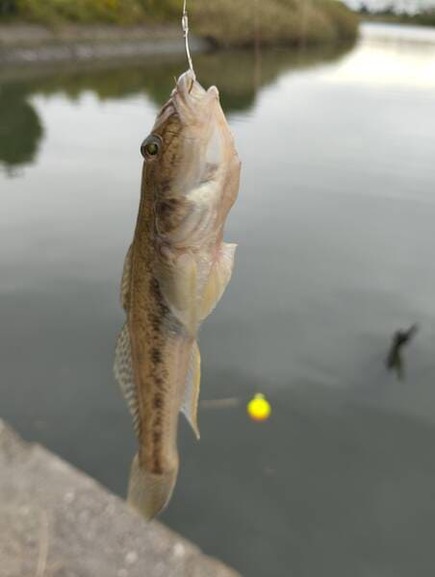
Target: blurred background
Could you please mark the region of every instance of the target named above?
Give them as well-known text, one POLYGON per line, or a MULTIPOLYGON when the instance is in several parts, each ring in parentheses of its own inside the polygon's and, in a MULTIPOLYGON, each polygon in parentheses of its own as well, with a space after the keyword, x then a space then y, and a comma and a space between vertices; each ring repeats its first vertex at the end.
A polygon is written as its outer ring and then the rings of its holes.
MULTIPOLYGON (((239 245, 233 278, 220 304, 201 329, 202 401, 232 398, 236 403, 200 405, 201 442, 196 442, 183 418, 180 427, 181 474, 172 500, 161 520, 249 577, 416 577, 432 575, 434 563, 432 539, 435 529, 435 272, 435 29, 434 4, 407 0, 340 3, 335 0, 190 1, 190 24, 197 77, 204 86, 216 84, 243 163, 240 196, 228 219, 226 239, 239 245), (386 360, 395 333, 416 323, 420 329, 402 350, 402 371, 387 371, 386 360), (265 394, 273 407, 270 419, 259 424, 250 420, 244 407, 256 392, 265 394)), ((130 416, 112 375, 113 351, 123 317, 118 297, 123 260, 133 232, 139 197, 141 165, 139 146, 186 63, 178 22, 182 1, 124 0, 0 0, 0 415, 29 440, 40 442, 124 497, 135 444, 130 416)))

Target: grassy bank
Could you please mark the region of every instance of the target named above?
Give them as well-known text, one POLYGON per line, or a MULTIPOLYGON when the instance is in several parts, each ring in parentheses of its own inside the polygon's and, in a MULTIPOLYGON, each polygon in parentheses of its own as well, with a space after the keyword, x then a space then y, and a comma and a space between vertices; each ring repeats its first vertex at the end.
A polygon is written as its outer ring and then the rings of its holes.
POLYGON ((400 24, 417 25, 422 26, 435 27, 435 9, 431 9, 415 15, 397 14, 387 12, 372 14, 362 14, 361 16, 365 21, 378 22, 383 22, 400 24))
MULTIPOLYGON (((189 10, 191 29, 195 34, 209 38, 218 46, 247 46, 259 40, 262 44, 290 44, 294 45, 347 42, 354 39, 357 35, 358 17, 336 0, 197 0, 190 3, 189 10)), ((166 23, 179 21, 182 0, 0 0, 0 19, 15 21, 29 21, 51 26, 60 26, 64 23, 110 23, 121 25, 166 23)))
POLYGON ((343 5, 335 0, 252 0, 220 0, 218 1, 198 4, 193 11, 200 33, 214 40, 220 45, 236 45, 241 46, 250 44, 257 39, 263 44, 291 44, 295 45, 345 42, 355 39, 357 34, 358 18, 343 5))

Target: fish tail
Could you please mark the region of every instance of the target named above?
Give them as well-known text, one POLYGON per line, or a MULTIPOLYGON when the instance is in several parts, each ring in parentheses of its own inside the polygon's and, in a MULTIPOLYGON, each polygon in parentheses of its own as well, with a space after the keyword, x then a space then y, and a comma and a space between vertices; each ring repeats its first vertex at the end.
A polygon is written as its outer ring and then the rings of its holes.
POLYGON ((149 520, 156 516, 168 503, 172 494, 176 481, 178 470, 178 464, 171 470, 159 474, 150 472, 140 465, 138 454, 136 454, 133 460, 130 473, 127 502, 140 513, 145 519, 149 520))

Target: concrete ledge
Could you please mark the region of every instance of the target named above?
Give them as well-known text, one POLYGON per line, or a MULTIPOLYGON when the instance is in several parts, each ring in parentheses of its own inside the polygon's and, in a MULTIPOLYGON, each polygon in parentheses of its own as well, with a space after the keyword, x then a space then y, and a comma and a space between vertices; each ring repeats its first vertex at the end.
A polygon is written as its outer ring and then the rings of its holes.
MULTIPOLYGON (((178 53, 184 52, 184 43, 180 27, 164 26, 147 27, 141 26, 127 28, 100 25, 90 26, 65 26, 58 30, 53 30, 37 25, 0 25, 0 64, 19 64, 46 63, 64 61, 80 61, 116 59, 178 53)), ((190 47, 193 53, 210 49, 209 43, 199 37, 190 36, 190 47)))
POLYGON ((0 573, 2 577, 240 577, 237 573, 205 555, 197 548, 157 522, 146 523, 126 506, 122 500, 111 494, 95 481, 38 445, 25 443, 0 420, 0 573))

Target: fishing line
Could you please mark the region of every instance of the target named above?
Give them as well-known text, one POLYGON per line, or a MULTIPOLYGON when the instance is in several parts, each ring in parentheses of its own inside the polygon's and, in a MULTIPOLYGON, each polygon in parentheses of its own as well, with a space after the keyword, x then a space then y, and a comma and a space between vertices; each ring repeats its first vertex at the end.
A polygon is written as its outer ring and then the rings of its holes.
POLYGON ((183 37, 184 35, 186 53, 188 61, 189 67, 193 74, 195 74, 191 57, 189 45, 189 40, 188 36, 189 32, 188 20, 187 7, 187 0, 184 0, 183 5, 183 11, 181 23, 182 23, 183 37))

